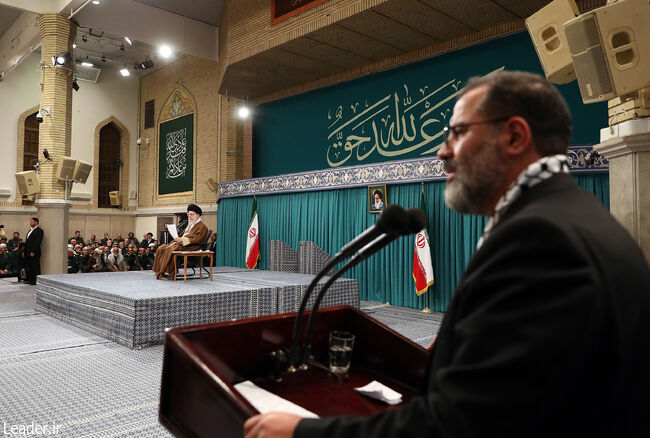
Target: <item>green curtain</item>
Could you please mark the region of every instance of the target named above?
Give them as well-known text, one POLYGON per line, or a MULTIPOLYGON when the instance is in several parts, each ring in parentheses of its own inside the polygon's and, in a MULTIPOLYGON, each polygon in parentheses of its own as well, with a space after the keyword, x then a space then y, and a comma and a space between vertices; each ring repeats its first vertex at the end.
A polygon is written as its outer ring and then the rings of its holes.
MULTIPOLYGON (((423 184, 392 185, 388 187, 388 203, 400 205, 405 208, 419 207, 420 193, 424 190, 428 213, 428 230, 430 237, 435 281, 427 293, 419 297, 415 293, 412 271, 414 248, 414 236, 399 238, 372 257, 350 270, 345 277, 358 279, 361 299, 423 309, 426 304, 426 295, 430 294, 430 307, 437 311, 445 311, 455 288, 473 252, 487 220, 482 217, 456 214, 444 205, 444 181, 436 181, 423 184)), ((260 196, 257 200, 261 259, 257 268, 268 269, 268 240, 282 240, 297 251, 300 240, 312 241, 330 254, 335 254, 342 246, 375 222, 379 215, 368 213, 367 187, 336 190, 260 196)), ((246 237, 253 201, 252 197, 222 199, 218 211, 218 235, 215 259, 216 266, 245 266, 245 253, 246 237)), ((607 174, 575 174, 578 184, 592 193, 609 209, 609 183, 607 174)))

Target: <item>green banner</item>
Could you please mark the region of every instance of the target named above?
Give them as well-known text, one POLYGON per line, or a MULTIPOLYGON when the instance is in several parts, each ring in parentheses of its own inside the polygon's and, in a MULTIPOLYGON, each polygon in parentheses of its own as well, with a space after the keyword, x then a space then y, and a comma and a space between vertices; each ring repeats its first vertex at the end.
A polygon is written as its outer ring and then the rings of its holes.
POLYGON ((193 191, 193 133, 194 113, 159 123, 159 160, 158 191, 159 195, 166 195, 193 191))

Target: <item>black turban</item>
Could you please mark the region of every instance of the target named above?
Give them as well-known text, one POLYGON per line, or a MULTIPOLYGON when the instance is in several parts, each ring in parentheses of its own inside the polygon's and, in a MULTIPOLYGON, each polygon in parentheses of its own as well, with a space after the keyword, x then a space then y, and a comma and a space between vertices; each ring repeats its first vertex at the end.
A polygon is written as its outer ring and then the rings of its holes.
POLYGON ((202 215, 202 211, 200 207, 198 205, 194 204, 190 204, 189 206, 188 204, 187 211, 190 212, 190 211, 194 212, 200 216, 202 215))

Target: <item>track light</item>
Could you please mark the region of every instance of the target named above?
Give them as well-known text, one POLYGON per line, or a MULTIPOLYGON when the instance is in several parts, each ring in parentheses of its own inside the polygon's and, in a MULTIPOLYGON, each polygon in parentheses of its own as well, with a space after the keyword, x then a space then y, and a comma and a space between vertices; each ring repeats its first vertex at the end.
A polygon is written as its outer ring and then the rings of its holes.
POLYGON ((45 147, 43 150, 43 154, 45 158, 47 161, 51 161, 51 159, 48 151, 45 147))
POLYGON ((106 62, 106 58, 105 55, 102 55, 101 60, 102 62, 106 62))
POLYGON ((121 51, 125 51, 125 47, 123 43, 122 43, 120 47, 120 49, 121 51))
POLYGON ((79 87, 80 88, 78 84, 76 79, 74 79, 72 85, 72 89, 73 87, 74 91, 79 91, 79 87))
POLYGON ((147 57, 144 61, 134 64, 134 68, 143 70, 153 68, 154 64, 152 60, 147 57))
POLYGON ((120 70, 120 74, 124 77, 130 76, 130 74, 129 70, 125 67, 120 70))
POLYGON ((124 39, 128 44, 132 46, 133 44, 132 40, 130 38, 125 36, 124 39))
POLYGON ((88 39, 86 35, 84 35, 86 34, 82 35, 82 40, 83 42, 87 42, 88 39))
POLYGON ((55 56, 52 57, 52 65, 55 66, 63 66, 67 64, 71 61, 72 57, 70 53, 71 52, 63 52, 55 56))

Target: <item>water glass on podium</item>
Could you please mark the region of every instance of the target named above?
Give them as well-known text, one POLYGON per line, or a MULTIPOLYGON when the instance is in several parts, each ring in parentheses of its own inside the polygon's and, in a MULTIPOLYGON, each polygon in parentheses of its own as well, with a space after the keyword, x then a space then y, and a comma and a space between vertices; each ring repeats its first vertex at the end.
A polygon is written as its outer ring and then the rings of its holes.
POLYGON ((331 373, 338 374, 344 374, 348 372, 350 365, 355 336, 352 333, 344 331, 332 331, 329 335, 329 368, 331 373))

